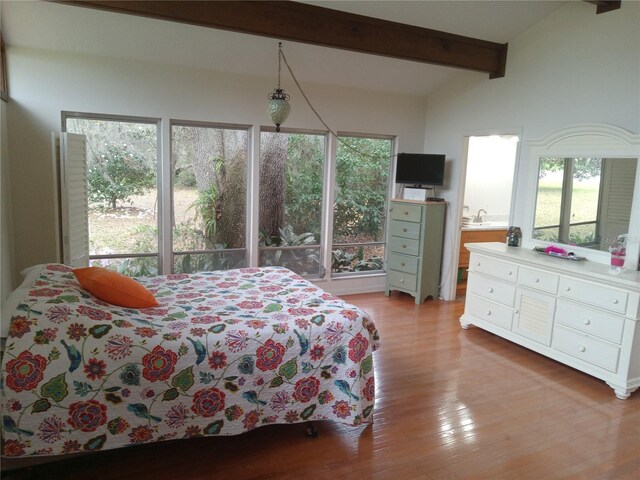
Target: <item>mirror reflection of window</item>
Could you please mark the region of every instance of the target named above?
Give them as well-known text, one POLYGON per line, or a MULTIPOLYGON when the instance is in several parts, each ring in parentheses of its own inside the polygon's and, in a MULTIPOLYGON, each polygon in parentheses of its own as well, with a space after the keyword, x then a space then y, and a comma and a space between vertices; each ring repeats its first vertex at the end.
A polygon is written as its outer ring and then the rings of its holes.
POLYGON ((589 157, 568 158, 544 157, 540 159, 538 187, 534 225, 534 238, 551 242, 556 242, 602 250, 607 250, 612 241, 619 235, 628 231, 635 179, 636 159, 605 159, 589 157))
POLYGON ((598 248, 600 241, 598 208, 601 190, 600 186, 601 182, 602 158, 575 158, 568 160, 573 160, 571 194, 570 215, 568 237, 568 243, 593 248, 598 248))
POLYGON ((601 241, 600 250, 606 250, 620 234, 628 233, 634 192, 637 164, 637 158, 604 159, 602 189, 599 215, 600 219, 600 233, 601 241))

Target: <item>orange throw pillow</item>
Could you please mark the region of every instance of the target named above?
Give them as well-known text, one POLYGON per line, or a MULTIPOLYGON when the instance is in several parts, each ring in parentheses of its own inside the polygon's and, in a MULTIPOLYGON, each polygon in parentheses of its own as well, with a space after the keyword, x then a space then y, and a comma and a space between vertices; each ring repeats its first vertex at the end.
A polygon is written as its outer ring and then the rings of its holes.
POLYGON ((80 283, 82 287, 101 300, 119 306, 131 308, 147 308, 159 305, 153 295, 143 286, 133 279, 124 275, 99 267, 88 267, 75 269, 74 268, 73 272, 80 283))

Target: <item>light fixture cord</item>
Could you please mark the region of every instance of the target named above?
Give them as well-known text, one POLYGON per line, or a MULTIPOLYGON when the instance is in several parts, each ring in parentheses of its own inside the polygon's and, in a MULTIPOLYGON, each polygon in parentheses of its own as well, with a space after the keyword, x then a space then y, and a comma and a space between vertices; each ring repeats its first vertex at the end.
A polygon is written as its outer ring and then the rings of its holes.
MULTIPOLYGON (((281 84, 281 60, 284 56, 282 49, 282 42, 279 42, 278 64, 278 90, 280 90, 281 84)), ((286 59, 285 62, 286 64, 286 59)))
MULTIPOLYGON (((378 158, 381 156, 372 155, 361 151, 351 145, 345 140, 341 139, 328 125, 314 107, 310 101, 292 70, 282 49, 282 42, 279 42, 279 60, 282 58, 293 80, 309 107, 318 119, 323 125, 336 139, 338 141, 351 150, 360 155, 371 158, 378 158)), ((279 66, 278 79, 278 84, 280 84, 280 68, 279 66)), ((389 156, 393 158, 393 155, 389 156)))

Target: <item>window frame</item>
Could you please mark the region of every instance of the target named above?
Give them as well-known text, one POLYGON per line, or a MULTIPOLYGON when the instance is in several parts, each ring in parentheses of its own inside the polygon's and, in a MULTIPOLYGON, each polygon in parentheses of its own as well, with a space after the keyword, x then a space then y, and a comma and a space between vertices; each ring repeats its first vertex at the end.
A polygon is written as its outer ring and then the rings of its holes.
MULTIPOLYGON (((260 161, 262 153, 261 149, 262 133, 277 133, 296 135, 312 135, 324 137, 324 156, 322 168, 322 208, 320 220, 320 231, 318 245, 304 246, 279 246, 269 247, 259 246, 258 237, 259 233, 257 227, 255 241, 257 262, 256 266, 260 267, 260 253, 267 251, 291 251, 303 249, 318 249, 319 263, 318 274, 305 274, 304 278, 314 281, 327 279, 327 252, 328 238, 327 229, 328 217, 333 218, 328 212, 327 207, 329 194, 328 189, 334 190, 332 184, 327 183, 333 169, 331 158, 335 158, 335 152, 332 148, 332 141, 333 137, 329 131, 322 130, 287 128, 281 128, 279 132, 273 126, 261 126, 257 133, 258 140, 257 149, 257 154, 252 163, 257 172, 258 181, 256 194, 259 199, 260 179, 260 161)), ((252 211, 255 216, 256 226, 259 225, 259 214, 258 201, 252 211)), ((329 251, 329 265, 331 256, 329 251)))
MULTIPOLYGON (((247 267, 257 267, 260 263, 260 252, 266 249, 293 250, 297 248, 317 248, 320 259, 317 275, 305 275, 308 279, 323 283, 335 280, 344 281, 350 277, 383 276, 386 272, 386 259, 387 253, 385 248, 384 269, 372 271, 332 273, 333 232, 337 144, 338 140, 331 131, 311 129, 283 128, 282 132, 288 134, 315 135, 324 138, 324 151, 322 181, 322 199, 319 244, 308 247, 258 247, 258 211, 260 180, 260 143, 262 133, 275 133, 275 127, 269 126, 125 115, 84 112, 66 110, 61 112, 61 132, 67 132, 67 120, 72 119, 95 120, 156 125, 156 186, 158 197, 157 229, 158 233, 157 252, 131 254, 127 253, 90 255, 89 260, 156 257, 159 275, 173 273, 174 253, 190 253, 195 254, 218 253, 222 250, 173 251, 173 232, 171 219, 173 215, 174 187, 172 149, 172 126, 187 126, 241 130, 247 132, 247 154, 245 246, 241 249, 223 249, 229 252, 243 250, 247 267)), ((338 132, 338 137, 351 137, 390 140, 391 144, 389 179, 386 194, 386 205, 393 196, 394 188, 393 176, 398 139, 396 135, 338 132)), ((384 239, 373 243, 386 245, 388 241, 387 220, 385 215, 384 239)))
POLYGON ((398 141, 397 136, 393 135, 359 133, 338 131, 335 141, 336 147, 333 153, 333 167, 331 212, 331 235, 329 243, 329 256, 328 269, 331 278, 344 278, 377 275, 382 275, 386 274, 387 268, 387 259, 388 253, 386 247, 388 243, 388 214, 389 202, 393 198, 395 181, 393 176, 395 169, 395 161, 397 154, 397 145, 398 141), (358 243, 334 243, 333 238, 334 209, 335 203, 335 193, 337 169, 337 145, 340 141, 341 137, 370 139, 379 140, 387 140, 390 142, 388 176, 387 189, 384 208, 385 214, 382 226, 383 236, 383 240, 374 242, 358 243), (332 272, 332 254, 336 247, 357 247, 363 245, 384 245, 383 268, 379 270, 340 272, 332 272))
MULTIPOLYGON (((98 120, 127 123, 141 123, 149 125, 156 125, 156 188, 159 199, 163 199, 164 193, 162 178, 162 119, 155 117, 148 117, 106 114, 93 113, 70 111, 61 111, 61 131, 68 133, 67 124, 67 119, 98 120)), ((165 272, 164 258, 162 254, 165 237, 163 227, 163 202, 158 200, 158 210, 156 224, 158 234, 157 243, 157 253, 119 254, 111 254, 93 255, 89 254, 89 261, 106 259, 104 260, 127 258, 149 258, 156 257, 158 274, 165 272)))
POLYGON ((165 255, 170 256, 167 264, 171 267, 167 273, 174 273, 175 255, 198 254, 212 254, 224 252, 244 252, 245 266, 251 266, 250 251, 251 211, 250 198, 252 158, 252 125, 215 122, 170 119, 168 123, 169 151, 168 166, 170 201, 170 217, 165 235, 168 240, 168 246, 165 255), (175 188, 173 171, 175 167, 173 153, 173 130, 174 126, 219 129, 224 129, 245 131, 247 136, 247 147, 246 151, 247 159, 245 183, 246 192, 245 203, 245 246, 241 248, 233 248, 205 250, 175 251, 173 243, 173 218, 175 214, 174 203, 174 192, 175 188))

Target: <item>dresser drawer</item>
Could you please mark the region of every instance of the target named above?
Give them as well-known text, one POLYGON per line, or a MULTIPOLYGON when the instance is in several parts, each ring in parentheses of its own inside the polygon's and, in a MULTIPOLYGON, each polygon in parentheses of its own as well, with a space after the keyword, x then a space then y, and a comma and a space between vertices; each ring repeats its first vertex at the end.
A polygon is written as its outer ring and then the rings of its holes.
POLYGON ((390 234, 394 236, 402 237, 407 238, 412 238, 418 240, 420 239, 420 229, 421 225, 418 223, 404 221, 398 220, 392 220, 390 227, 390 234))
POLYGON ((538 270, 522 267, 520 267, 518 271, 518 284, 548 293, 556 294, 557 292, 559 281, 559 276, 555 274, 538 270))
POLYGON ((416 240, 402 237, 391 236, 390 239, 389 245, 391 252, 393 252, 411 255, 419 255, 420 242, 416 240))
POLYGON ((397 203, 393 202, 390 211, 392 220, 400 220, 412 222, 421 222, 423 205, 414 205, 403 203, 397 203))
POLYGON ((490 277, 480 275, 476 273, 470 273, 468 276, 467 287, 468 291, 479 296, 498 302, 511 307, 514 305, 515 294, 516 288, 514 284, 509 284, 490 277))
POLYGON ((417 281, 417 275, 414 275, 407 273, 394 270, 389 270, 387 273, 387 280, 389 287, 401 288, 407 290, 412 291, 416 291, 417 281))
POLYGON ((557 323, 568 326, 586 333, 594 335, 619 344, 621 344, 624 327, 624 319, 619 317, 562 300, 558 300, 555 319, 557 323))
POLYGON ((469 314, 494 324, 510 331, 513 317, 513 310, 510 308, 471 293, 466 296, 465 313, 469 314))
POLYGON ((473 253, 470 259, 469 267, 471 271, 483 273, 489 275, 512 282, 516 281, 518 269, 518 266, 514 264, 489 257, 473 253))
POLYGON ((607 287, 597 284, 593 284, 566 277, 562 277, 560 281, 559 296, 568 298, 587 303, 613 312, 625 314, 628 300, 628 292, 607 287))
POLYGON ((616 372, 618 368, 618 364, 620 349, 613 345, 589 336, 585 334, 567 328, 557 324, 554 329, 552 345, 555 349, 592 364, 612 372, 616 372))
POLYGON ((407 273, 413 274, 417 274, 418 272, 419 259, 416 257, 408 256, 395 253, 391 253, 388 260, 388 269, 393 270, 401 271, 407 273))

